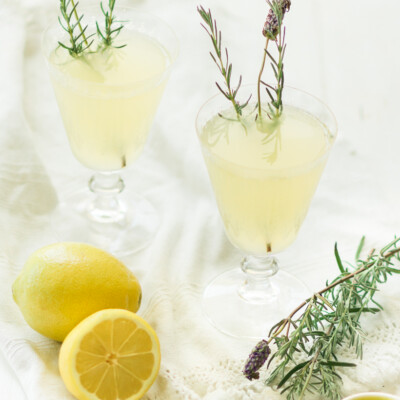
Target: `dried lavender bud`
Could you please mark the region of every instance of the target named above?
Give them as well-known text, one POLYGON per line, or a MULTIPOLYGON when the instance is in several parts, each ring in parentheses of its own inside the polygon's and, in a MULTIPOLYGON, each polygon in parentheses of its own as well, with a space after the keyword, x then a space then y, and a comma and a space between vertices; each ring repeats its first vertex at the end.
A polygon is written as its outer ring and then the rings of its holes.
POLYGON ((271 351, 266 340, 261 340, 252 351, 248 359, 247 359, 243 373, 247 379, 251 380, 255 379, 259 379, 259 372, 260 368, 264 365, 270 355, 271 351))
POLYGON ((281 4, 282 14, 284 14, 288 11, 290 10, 291 4, 291 0, 281 0, 281 4))
POLYGON ((272 10, 270 10, 267 16, 267 18, 262 31, 263 36, 267 37, 270 39, 275 40, 275 39, 279 32, 278 27, 278 20, 275 14, 272 10))
MULTIPOLYGON (((268 2, 271 7, 267 16, 262 32, 264 36, 272 40, 275 40, 280 30, 278 18, 270 2, 268 2)), ((274 2, 281 11, 281 19, 283 20, 285 13, 289 11, 291 6, 291 0, 274 0, 274 2)))

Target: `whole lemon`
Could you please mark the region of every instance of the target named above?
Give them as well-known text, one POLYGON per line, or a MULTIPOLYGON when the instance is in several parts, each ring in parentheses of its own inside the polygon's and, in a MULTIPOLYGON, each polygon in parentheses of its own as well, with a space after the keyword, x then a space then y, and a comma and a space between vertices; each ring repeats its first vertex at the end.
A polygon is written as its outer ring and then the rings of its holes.
POLYGON ((124 264, 108 253, 88 244, 68 242, 63 242, 50 245, 42 248, 33 253, 28 259, 21 273, 13 284, 13 296, 28 324, 34 329, 45 336, 58 341, 63 341, 70 331, 81 321, 90 315, 100 310, 114 308, 124 309, 135 312, 139 309, 141 298, 141 288, 136 278, 124 264))

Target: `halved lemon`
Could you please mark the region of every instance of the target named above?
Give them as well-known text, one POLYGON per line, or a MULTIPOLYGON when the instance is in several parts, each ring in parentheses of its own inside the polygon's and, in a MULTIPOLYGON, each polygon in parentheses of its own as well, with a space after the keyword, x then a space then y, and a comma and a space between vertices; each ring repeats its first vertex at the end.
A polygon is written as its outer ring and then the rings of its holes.
POLYGON ((161 359, 159 342, 156 333, 148 323, 136 314, 129 311, 117 309, 105 309, 90 316, 77 325, 69 334, 62 345, 59 358, 59 365, 61 376, 68 390, 79 400, 133 400, 140 399, 147 391, 153 383, 158 373, 161 359))

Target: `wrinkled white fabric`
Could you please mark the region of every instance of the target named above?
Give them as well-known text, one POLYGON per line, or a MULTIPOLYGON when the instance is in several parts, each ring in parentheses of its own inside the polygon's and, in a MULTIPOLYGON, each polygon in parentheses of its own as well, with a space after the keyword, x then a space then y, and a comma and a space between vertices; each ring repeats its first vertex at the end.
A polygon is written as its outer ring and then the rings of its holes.
MULTIPOLYGON (((217 72, 208 55, 210 43, 200 27, 194 0, 171 0, 167 2, 152 0, 120 1, 159 15, 173 26, 181 43, 181 51, 142 157, 123 175, 126 183, 148 198, 160 213, 161 227, 152 244, 146 249, 123 260, 140 280, 144 293, 144 302, 140 312, 156 329, 162 345, 162 366, 158 379, 145 398, 149 400, 205 400, 278 399, 281 395, 264 387, 262 380, 250 382, 241 377, 243 361, 255 343, 230 339, 218 333, 203 318, 200 307, 201 292, 206 283, 218 274, 239 264, 241 256, 226 239, 211 190, 195 134, 194 122, 199 106, 217 90, 213 85, 217 72)), ((316 94, 332 107, 339 121, 339 137, 307 218, 296 242, 279 257, 282 267, 302 278, 315 291, 337 273, 333 256, 333 243, 338 241, 343 258, 352 259, 360 237, 367 234, 367 247, 385 245, 400 229, 399 203, 400 135, 397 121, 400 104, 400 58, 396 51, 400 38, 397 22, 400 6, 396 0, 387 0, 383 8, 371 0, 323 2, 312 0, 307 2, 295 1, 287 18, 286 83, 316 94)), ((27 326, 12 298, 11 285, 29 254, 39 247, 56 240, 50 224, 50 215, 60 198, 72 186, 85 185, 91 173, 72 158, 40 49, 41 31, 57 14, 58 0, 0 0, 0 350, 1 392, 14 400, 72 400, 59 377, 57 362, 59 344, 42 337, 27 326)), ((365 321, 367 335, 364 358, 355 369, 344 372, 344 394, 373 390, 400 394, 400 279, 394 276, 380 296, 386 311, 365 321)), ((202 3, 210 6, 222 29, 234 66, 234 79, 242 72, 245 83, 255 82, 262 52, 263 39, 260 33, 266 11, 265 1, 213 0, 202 3)), ((351 359, 355 356, 346 351, 343 356, 351 359)))

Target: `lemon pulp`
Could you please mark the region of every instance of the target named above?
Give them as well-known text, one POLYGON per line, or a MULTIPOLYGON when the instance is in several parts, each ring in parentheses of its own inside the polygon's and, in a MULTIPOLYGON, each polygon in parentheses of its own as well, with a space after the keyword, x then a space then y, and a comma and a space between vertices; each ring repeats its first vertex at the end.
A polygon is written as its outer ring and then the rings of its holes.
POLYGON ((103 310, 89 317, 76 327, 68 336, 63 345, 60 354, 60 368, 61 374, 68 389, 80 400, 96 399, 103 400, 132 400, 141 398, 154 381, 159 369, 160 361, 160 351, 158 339, 153 329, 141 318, 135 314, 124 310, 103 310))

